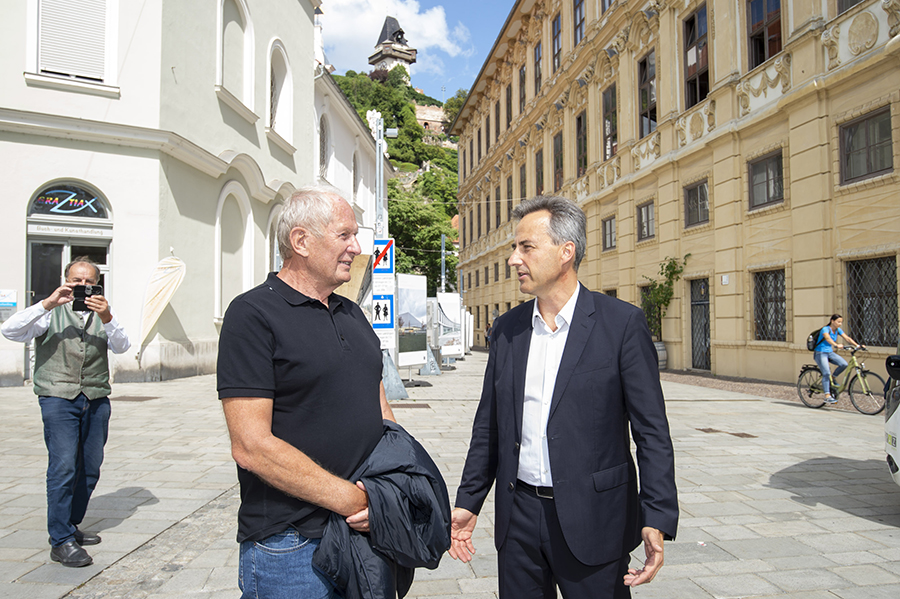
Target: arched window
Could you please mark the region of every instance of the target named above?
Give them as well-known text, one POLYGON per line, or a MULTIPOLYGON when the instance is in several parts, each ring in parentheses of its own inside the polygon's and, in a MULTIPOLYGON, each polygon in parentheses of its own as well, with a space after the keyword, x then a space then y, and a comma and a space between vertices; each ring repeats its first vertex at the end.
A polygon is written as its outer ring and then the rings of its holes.
POLYGON ((220 20, 217 83, 247 108, 253 111, 253 66, 254 62, 253 51, 253 27, 245 0, 220 0, 220 20))
POLYGON ((322 179, 327 179, 329 158, 329 148, 330 144, 328 124, 325 116, 320 117, 319 128, 319 177, 322 179))
POLYGON ((52 184, 41 190, 35 197, 29 208, 28 216, 43 215, 51 216, 108 219, 108 212, 98 193, 79 184, 52 184))
POLYGON ((293 89, 292 76, 286 52, 283 45, 279 40, 275 40, 270 51, 269 96, 269 104, 268 127, 288 143, 292 143, 293 125, 293 89))
POLYGON ((253 286, 253 223, 250 197, 242 185, 234 180, 230 180, 221 190, 218 202, 216 217, 215 260, 215 285, 214 308, 216 318, 221 318, 233 298, 253 286))

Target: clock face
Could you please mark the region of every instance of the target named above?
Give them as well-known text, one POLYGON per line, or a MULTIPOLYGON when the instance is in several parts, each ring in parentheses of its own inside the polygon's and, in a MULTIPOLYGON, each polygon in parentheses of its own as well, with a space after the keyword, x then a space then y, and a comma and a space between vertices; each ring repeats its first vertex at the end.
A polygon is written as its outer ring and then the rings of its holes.
POLYGON ((379 69, 383 69, 386 70, 387 68, 387 63, 384 61, 382 61, 379 66, 379 69))

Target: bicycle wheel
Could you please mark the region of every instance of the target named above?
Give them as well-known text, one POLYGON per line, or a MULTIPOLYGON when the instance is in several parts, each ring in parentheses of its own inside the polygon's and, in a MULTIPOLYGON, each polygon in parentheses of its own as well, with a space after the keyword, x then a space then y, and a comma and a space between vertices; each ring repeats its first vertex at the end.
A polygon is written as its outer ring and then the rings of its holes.
POLYGON ((821 379, 821 374, 818 370, 812 369, 803 370, 798 379, 797 386, 798 394, 803 403, 810 408, 821 408, 824 404, 824 396, 821 379))
POLYGON ((885 408, 885 402, 883 391, 885 382, 882 377, 875 373, 870 371, 861 371, 859 375, 853 377, 849 385, 849 393, 851 401, 855 408, 863 414, 874 415, 879 413, 885 408))

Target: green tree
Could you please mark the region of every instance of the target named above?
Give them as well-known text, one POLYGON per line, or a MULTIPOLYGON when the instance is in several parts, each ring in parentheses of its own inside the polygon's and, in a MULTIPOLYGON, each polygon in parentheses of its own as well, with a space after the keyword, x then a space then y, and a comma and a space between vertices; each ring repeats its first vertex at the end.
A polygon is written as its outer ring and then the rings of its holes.
POLYGON ((467 98, 468 92, 467 90, 460 88, 453 96, 445 101, 444 106, 444 124, 445 130, 448 130, 450 126, 455 120, 459 112, 462 108, 467 98))
POLYGON ((425 275, 427 279, 427 294, 432 297, 440 287, 441 267, 441 234, 446 235, 446 272, 448 289, 456 289, 456 268, 458 260, 452 252, 452 241, 457 235, 441 205, 430 202, 415 189, 411 191, 404 189, 397 179, 388 180, 388 220, 390 233, 395 240, 395 262, 397 273, 404 273, 425 275))
POLYGON ((644 276, 649 283, 646 287, 646 292, 642 292, 641 306, 644 311, 652 335, 658 340, 662 340, 662 320, 671 301, 674 297, 674 284, 679 280, 684 271, 687 260, 692 254, 688 253, 680 260, 676 258, 666 257, 660 265, 659 272, 661 280, 657 280, 644 276))

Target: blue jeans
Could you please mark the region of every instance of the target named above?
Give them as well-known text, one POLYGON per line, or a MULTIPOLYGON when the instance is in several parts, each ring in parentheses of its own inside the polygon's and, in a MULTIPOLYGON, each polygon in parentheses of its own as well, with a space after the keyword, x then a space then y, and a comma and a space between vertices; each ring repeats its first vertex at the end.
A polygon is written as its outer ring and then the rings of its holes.
POLYGON ((824 394, 830 395, 830 380, 831 374, 829 362, 835 364, 839 367, 834 371, 833 375, 835 379, 845 370, 848 364, 846 360, 835 352, 814 352, 814 359, 818 366, 822 375, 824 394))
POLYGON ((243 541, 240 547, 239 574, 239 586, 242 592, 241 599, 335 599, 341 596, 327 578, 312 566, 312 556, 320 541, 319 539, 308 539, 290 527, 282 532, 271 536, 261 541, 243 541))
POLYGON ((107 440, 110 414, 110 403, 107 397, 90 400, 82 393, 73 400, 56 397, 39 396, 39 400, 44 428, 44 438, 48 453, 48 465, 46 479, 48 529, 52 546, 58 546, 73 539, 76 527, 83 520, 89 500, 97 484, 104 455, 104 447, 107 440))

